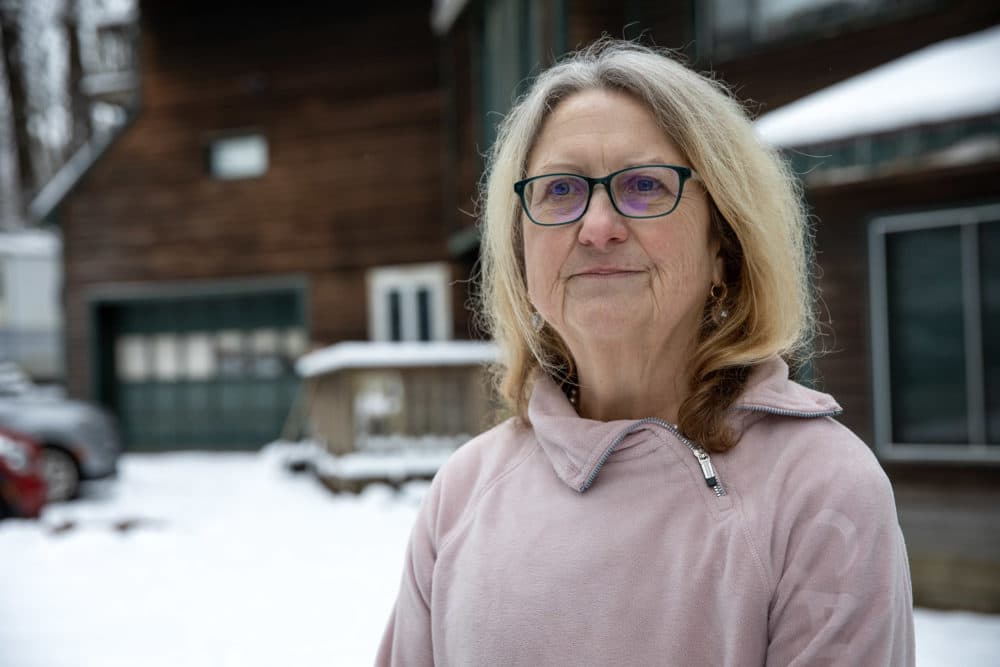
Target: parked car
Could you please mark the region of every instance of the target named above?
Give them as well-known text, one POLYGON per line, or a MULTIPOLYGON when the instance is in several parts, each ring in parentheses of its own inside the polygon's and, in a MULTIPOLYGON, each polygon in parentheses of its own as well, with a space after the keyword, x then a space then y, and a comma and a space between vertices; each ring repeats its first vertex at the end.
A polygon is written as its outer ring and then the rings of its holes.
POLYGON ((38 518, 46 501, 47 489, 43 473, 43 460, 41 447, 32 440, 16 432, 0 429, 0 519, 9 517, 38 518))
POLYGON ((85 402, 65 399, 58 392, 46 391, 35 386, 11 364, 0 364, 0 428, 22 433, 42 445, 42 467, 50 502, 69 500, 78 494, 81 481, 109 476, 116 472, 118 459, 121 453, 121 442, 114 419, 104 410, 85 402))

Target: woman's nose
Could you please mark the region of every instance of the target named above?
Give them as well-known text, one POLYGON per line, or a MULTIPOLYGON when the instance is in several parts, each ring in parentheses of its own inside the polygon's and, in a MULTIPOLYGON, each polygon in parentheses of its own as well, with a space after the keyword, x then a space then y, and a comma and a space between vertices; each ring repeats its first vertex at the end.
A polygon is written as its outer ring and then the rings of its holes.
POLYGON ((613 244, 624 242, 628 237, 629 232, 626 220, 614 207, 607 191, 604 187, 595 187, 587 212, 580 221, 578 240, 581 244, 592 246, 602 251, 613 244))

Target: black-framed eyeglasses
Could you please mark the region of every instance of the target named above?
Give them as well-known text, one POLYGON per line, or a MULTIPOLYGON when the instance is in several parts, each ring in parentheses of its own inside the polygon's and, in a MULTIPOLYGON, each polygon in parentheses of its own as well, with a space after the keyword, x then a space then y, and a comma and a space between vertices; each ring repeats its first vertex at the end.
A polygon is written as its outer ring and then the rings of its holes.
POLYGON ((596 185, 603 184, 614 208, 621 215, 631 218, 654 218, 668 215, 678 206, 686 181, 698 176, 688 167, 660 164, 634 166, 616 171, 602 178, 594 178, 572 173, 553 173, 531 177, 514 183, 514 190, 519 196, 524 210, 533 223, 544 226, 556 226, 570 224, 581 219, 587 211, 596 185))

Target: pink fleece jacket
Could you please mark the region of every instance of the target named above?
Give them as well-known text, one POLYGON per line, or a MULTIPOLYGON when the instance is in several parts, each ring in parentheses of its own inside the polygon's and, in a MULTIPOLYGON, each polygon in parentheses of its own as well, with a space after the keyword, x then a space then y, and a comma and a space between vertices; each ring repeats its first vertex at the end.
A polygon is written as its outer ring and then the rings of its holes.
POLYGON ((377 665, 423 666, 554 665, 800 666, 837 665, 861 667, 914 665, 911 588, 907 560, 890 484, 868 446, 832 418, 841 409, 831 397, 788 381, 788 367, 776 357, 756 368, 730 417, 741 438, 733 451, 709 457, 665 422, 643 420, 604 422, 581 419, 554 383, 544 378, 537 383, 529 404, 530 426, 512 418, 462 446, 438 473, 420 511, 406 554, 401 589, 378 652, 377 665))

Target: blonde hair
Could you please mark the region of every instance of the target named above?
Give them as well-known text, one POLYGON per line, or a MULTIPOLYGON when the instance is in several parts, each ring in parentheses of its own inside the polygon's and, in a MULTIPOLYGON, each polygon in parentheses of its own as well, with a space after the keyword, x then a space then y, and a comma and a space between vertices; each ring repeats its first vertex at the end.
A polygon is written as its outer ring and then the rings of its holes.
POLYGON ((528 299, 521 232, 521 208, 511 184, 525 177, 526 162, 544 120, 561 100, 582 90, 603 89, 627 92, 645 103, 665 132, 688 159, 708 193, 714 231, 720 239, 725 268, 727 318, 716 324, 710 314, 714 301, 706 294, 705 315, 692 365, 690 393, 680 409, 679 425, 683 433, 713 451, 723 451, 735 444, 723 421, 724 412, 741 392, 751 367, 776 353, 792 361, 803 358, 814 328, 810 288, 809 229, 797 181, 778 154, 757 140, 746 112, 721 83, 693 72, 671 54, 627 41, 605 38, 573 54, 540 74, 500 125, 496 140, 489 154, 480 199, 482 232, 479 304, 481 322, 500 347, 502 357, 495 373, 499 394, 516 414, 526 420, 527 405, 536 372, 548 373, 561 383, 573 382, 574 362, 565 342, 547 325, 537 332, 532 325, 533 308, 528 299))

